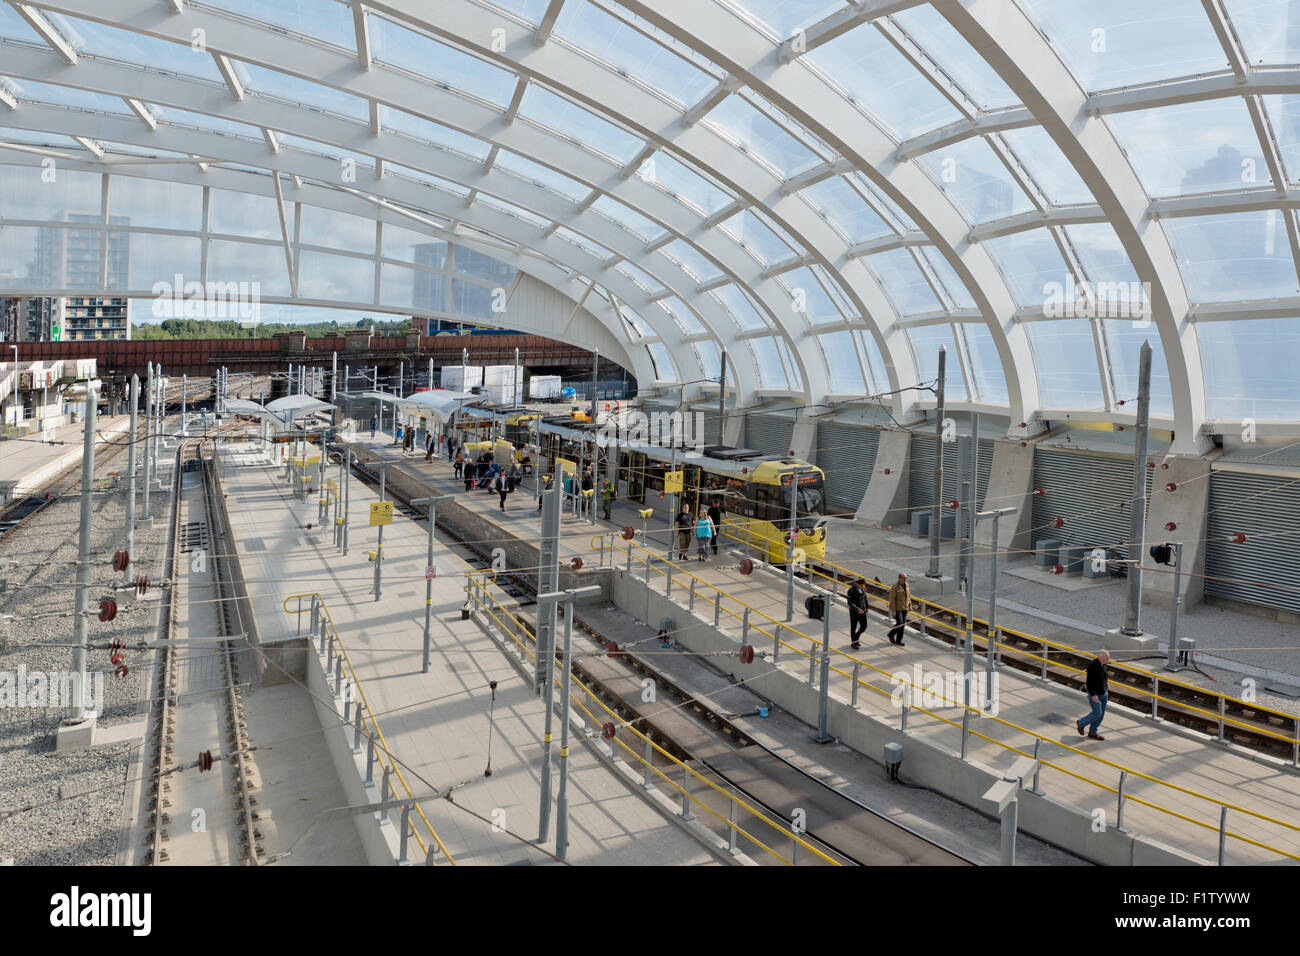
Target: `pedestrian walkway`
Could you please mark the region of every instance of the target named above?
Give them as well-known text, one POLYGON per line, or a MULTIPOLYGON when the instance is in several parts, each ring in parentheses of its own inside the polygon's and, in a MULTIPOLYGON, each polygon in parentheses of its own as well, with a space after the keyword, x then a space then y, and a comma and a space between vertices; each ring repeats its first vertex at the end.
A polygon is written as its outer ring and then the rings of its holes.
MULTIPOLYGON (((453 787, 451 800, 434 800, 421 806, 429 827, 455 864, 536 865, 554 863, 555 812, 551 814, 550 839, 537 847, 544 706, 527 681, 475 620, 461 620, 467 563, 438 545, 433 567, 431 617, 432 653, 429 673, 421 673, 427 528, 398 514, 384 530, 380 599, 372 591, 377 530, 367 524, 377 494, 356 479, 349 484, 351 518, 347 556, 334 546, 333 525, 320 519, 317 498, 295 499, 279 468, 249 444, 233 443, 220 449, 226 462, 223 484, 241 562, 264 646, 297 636, 295 595, 321 595, 384 740, 413 794, 453 787)), ((577 740, 570 752, 570 863, 588 865, 697 865, 717 862, 710 852, 619 779, 577 740)), ((558 785, 559 746, 555 747, 553 787, 558 785)), ((413 829, 429 838, 422 821, 413 829)), ((338 475, 337 465, 326 471, 331 480, 338 475)), ((371 826, 368 814, 358 825, 371 826)))
MULTIPOLYGON (((1267 863, 1300 861, 1300 777, 1293 769, 1213 742, 1204 736, 1149 719, 1118 705, 1111 705, 1102 728, 1104 743, 1078 737, 1073 723, 1089 709, 1083 693, 1003 667, 998 676, 996 716, 972 718, 967 739, 968 758, 990 767, 1006 767, 1018 755, 1040 751, 1043 791, 1089 815, 1100 809, 1109 826, 1117 824, 1120 782, 1124 773, 1123 825, 1207 862, 1217 861, 1221 823, 1226 822, 1226 862, 1267 863)), ((668 563, 664 535, 642 546, 641 522, 628 507, 619 505, 613 522, 590 524, 569 514, 562 523, 561 562, 580 556, 588 566, 606 564, 648 579, 655 591, 665 592, 671 567, 675 594, 683 603, 695 578, 695 616, 712 619, 715 588, 723 590, 721 623, 761 651, 779 650, 778 666, 807 680, 810 656, 820 653, 823 624, 803 617, 803 589, 796 591, 795 618, 787 622, 785 577, 760 565, 752 574, 741 573, 740 551, 729 551, 707 562, 668 563), (636 530, 635 540, 627 543, 617 532, 624 523, 636 530)), ((830 695, 848 703, 857 674, 859 709, 898 726, 902 682, 890 677, 900 673, 914 684, 908 732, 957 754, 961 749, 963 707, 954 696, 926 701, 926 675, 962 674, 963 657, 950 646, 909 629, 904 648, 885 642, 886 619, 873 612, 866 645, 858 652, 847 647, 848 620, 841 597, 832 603, 830 695)), ((457 503, 516 536, 534 539, 539 532, 535 498, 517 492, 503 517, 487 492, 464 493, 444 457, 432 463, 414 459, 401 468, 424 476, 432 493, 454 493, 457 503)), ((370 451, 387 458, 390 452, 379 435, 370 451)), ((974 667, 982 674, 984 659, 977 656, 974 667)))

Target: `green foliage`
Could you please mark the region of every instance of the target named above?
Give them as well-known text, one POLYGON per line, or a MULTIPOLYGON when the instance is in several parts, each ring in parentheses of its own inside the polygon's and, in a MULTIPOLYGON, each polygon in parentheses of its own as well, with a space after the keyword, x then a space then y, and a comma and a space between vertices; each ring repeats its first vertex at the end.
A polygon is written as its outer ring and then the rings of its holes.
POLYGON ((366 317, 353 324, 334 321, 311 323, 261 323, 251 329, 243 328, 236 320, 166 319, 159 323, 142 323, 132 326, 132 338, 138 340, 233 339, 270 338, 277 332, 303 330, 310 339, 330 335, 342 335, 350 329, 369 327, 381 332, 402 334, 410 331, 411 323, 409 319, 387 321, 366 317))

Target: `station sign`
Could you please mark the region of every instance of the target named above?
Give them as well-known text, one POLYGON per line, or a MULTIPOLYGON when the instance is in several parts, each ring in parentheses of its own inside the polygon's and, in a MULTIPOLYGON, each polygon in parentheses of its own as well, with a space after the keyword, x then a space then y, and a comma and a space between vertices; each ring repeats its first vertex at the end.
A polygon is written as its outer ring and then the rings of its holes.
POLYGON ((684 473, 682 470, 666 472, 664 476, 664 492, 672 494, 683 492, 684 482, 684 473))
POLYGON ((391 525, 393 517, 393 501, 383 501, 370 504, 370 518, 369 522, 370 526, 391 525))

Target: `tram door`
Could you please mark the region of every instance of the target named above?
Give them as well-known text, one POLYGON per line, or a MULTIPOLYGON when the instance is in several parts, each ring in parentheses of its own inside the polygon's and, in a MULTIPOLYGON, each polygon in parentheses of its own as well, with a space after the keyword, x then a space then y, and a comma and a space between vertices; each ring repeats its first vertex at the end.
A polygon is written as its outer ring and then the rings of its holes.
POLYGON ((630 452, 626 455, 627 467, 626 475, 627 489, 627 496, 630 500, 643 504, 644 500, 646 457, 643 453, 630 452))
MULTIPOLYGON (((698 515, 701 507, 701 482, 703 475, 702 469, 697 465, 684 464, 681 466, 683 473, 683 500, 690 503, 692 507, 692 513, 698 515)), ((707 503, 703 506, 707 509, 707 503)))

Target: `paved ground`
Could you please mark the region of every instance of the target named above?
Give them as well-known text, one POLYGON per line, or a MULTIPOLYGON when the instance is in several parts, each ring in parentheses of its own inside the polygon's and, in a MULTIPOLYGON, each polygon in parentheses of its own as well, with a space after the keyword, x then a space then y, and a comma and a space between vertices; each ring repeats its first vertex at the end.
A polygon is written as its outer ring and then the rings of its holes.
MULTIPOLYGON (((84 428, 81 423, 56 428, 51 434, 53 439, 47 443, 38 436, 0 441, 0 481, 18 480, 16 494, 26 494, 42 481, 75 462, 80 461, 83 444, 84 428)), ((119 440, 129 425, 129 416, 101 417, 96 421, 101 440, 119 440)), ((125 469, 125 456, 121 465, 125 469)))

